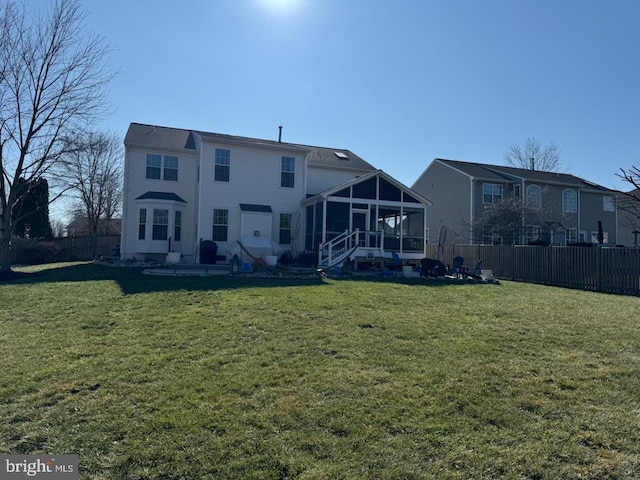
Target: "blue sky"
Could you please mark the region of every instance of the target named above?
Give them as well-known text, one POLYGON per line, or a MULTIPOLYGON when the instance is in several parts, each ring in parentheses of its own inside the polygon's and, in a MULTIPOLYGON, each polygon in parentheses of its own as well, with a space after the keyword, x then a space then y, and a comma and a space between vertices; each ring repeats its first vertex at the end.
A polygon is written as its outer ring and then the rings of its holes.
POLYGON ((120 72, 109 88, 113 113, 98 126, 124 134, 130 121, 277 140, 279 124, 283 126, 283 141, 348 149, 410 186, 435 157, 500 164, 509 145, 522 143, 529 135, 559 146, 565 171, 612 188, 627 188, 615 175, 620 169, 640 164, 640 1, 632 0, 175 0, 82 0, 89 28, 102 35, 114 48, 109 64, 120 72))

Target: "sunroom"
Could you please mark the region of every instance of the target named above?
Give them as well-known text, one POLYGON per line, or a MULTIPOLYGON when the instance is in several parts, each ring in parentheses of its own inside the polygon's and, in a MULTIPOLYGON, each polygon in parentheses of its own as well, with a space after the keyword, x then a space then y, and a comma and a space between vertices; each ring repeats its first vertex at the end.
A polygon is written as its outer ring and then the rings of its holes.
POLYGON ((320 252, 332 242, 340 242, 342 238, 352 237, 353 241, 348 248, 358 250, 351 253, 356 256, 379 257, 390 258, 394 252, 401 259, 419 259, 424 257, 428 234, 426 227, 427 207, 431 205, 430 201, 400 183, 381 170, 377 170, 346 183, 327 190, 304 200, 302 204, 305 209, 305 249, 320 252))

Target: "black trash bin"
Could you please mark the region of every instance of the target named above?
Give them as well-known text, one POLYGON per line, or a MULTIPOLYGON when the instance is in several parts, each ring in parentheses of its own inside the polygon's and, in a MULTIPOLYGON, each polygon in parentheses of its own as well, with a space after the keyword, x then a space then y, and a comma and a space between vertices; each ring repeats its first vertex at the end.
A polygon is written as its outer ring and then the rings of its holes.
POLYGON ((200 260, 200 264, 216 264, 216 260, 218 247, 216 243, 210 240, 206 240, 201 243, 200 260))

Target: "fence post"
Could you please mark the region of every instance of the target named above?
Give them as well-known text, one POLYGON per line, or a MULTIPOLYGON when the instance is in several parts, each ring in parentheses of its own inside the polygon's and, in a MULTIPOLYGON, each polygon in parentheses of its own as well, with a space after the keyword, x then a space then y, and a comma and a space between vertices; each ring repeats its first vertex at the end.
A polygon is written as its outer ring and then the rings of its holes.
POLYGON ((596 253, 595 259, 596 261, 596 283, 595 287, 597 292, 602 292, 602 283, 601 279, 602 273, 602 256, 600 247, 595 247, 596 253))

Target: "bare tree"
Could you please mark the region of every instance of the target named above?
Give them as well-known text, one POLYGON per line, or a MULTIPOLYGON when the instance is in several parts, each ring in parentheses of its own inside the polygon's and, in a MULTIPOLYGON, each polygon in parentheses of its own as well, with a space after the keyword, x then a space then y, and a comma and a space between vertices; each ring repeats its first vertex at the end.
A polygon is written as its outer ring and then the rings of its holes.
POLYGON ((528 137, 523 145, 511 145, 505 154, 504 158, 505 162, 514 167, 523 169, 552 172, 557 171, 561 165, 560 149, 553 142, 548 145, 542 145, 539 140, 534 137, 528 137))
MULTIPOLYGON (((0 256, 0 271, 10 270, 9 248, 14 228, 13 208, 25 192, 15 187, 18 179, 22 178, 29 184, 32 180, 50 175, 53 168, 69 150, 76 146, 65 141, 106 113, 105 88, 113 75, 107 68, 105 61, 109 50, 102 38, 87 32, 84 26, 84 14, 75 0, 55 0, 47 12, 41 14, 31 13, 26 3, 17 4, 6 0, 0 7, 0 256)), ((50 201, 54 200, 63 192, 59 191, 50 201)))
POLYGON ((120 211, 122 196, 122 150, 119 137, 113 133, 89 133, 70 140, 75 146, 64 156, 58 167, 59 174, 65 188, 76 200, 80 211, 87 221, 90 234, 96 237, 99 231, 99 227, 101 220, 108 225, 113 217, 120 211))
POLYGON ((640 167, 634 166, 627 170, 623 169, 620 169, 620 173, 616 175, 631 185, 633 189, 628 192, 620 192, 617 202, 618 208, 619 208, 640 219, 640 167))

